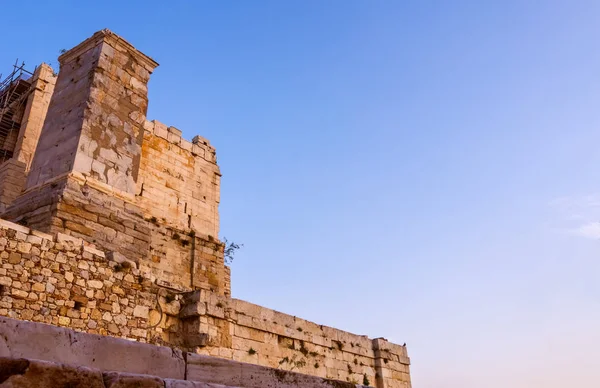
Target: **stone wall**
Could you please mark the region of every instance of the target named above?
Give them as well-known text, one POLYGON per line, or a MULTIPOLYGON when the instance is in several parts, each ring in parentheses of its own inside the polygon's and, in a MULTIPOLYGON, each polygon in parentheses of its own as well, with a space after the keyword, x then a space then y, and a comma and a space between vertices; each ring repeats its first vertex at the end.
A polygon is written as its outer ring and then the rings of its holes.
POLYGON ((71 330, 37 323, 18 321, 0 317, 0 386, 29 388, 33 386, 41 388, 69 387, 88 388, 92 387, 107 388, 153 388, 292 388, 361 388, 359 385, 244 363, 177 351, 167 348, 107 337, 75 332, 71 330))
POLYGON ((206 346, 196 349, 198 353, 318 376, 325 378, 358 383, 368 382, 381 387, 410 387, 409 362, 406 347, 393 344, 382 338, 374 339, 325 326, 240 300, 223 297, 203 291, 185 294, 183 302, 184 308, 180 315, 185 325, 207 335, 206 346))
POLYGON ((146 122, 145 126, 144 139, 142 143, 142 158, 138 181, 138 200, 141 206, 148 214, 166 222, 179 229, 192 229, 198 234, 217 237, 219 228, 218 206, 220 199, 220 172, 216 162, 216 151, 205 139, 196 136, 193 143, 181 138, 181 131, 173 127, 169 127, 157 121, 146 122))
POLYGON ((2 264, 0 270, 0 315, 25 320, 62 326, 97 334, 118 336, 144 342, 152 341, 160 343, 160 332, 149 332, 149 311, 156 308, 159 288, 151 283, 134 264, 119 257, 106 257, 105 253, 89 245, 85 245, 82 240, 60 234, 55 237, 4 221, 0 219, 0 256, 2 264))
MULTIPOLYGON (((0 219, 0 316, 69 327, 95 334, 109 335, 158 344, 167 344, 185 349, 194 348, 203 343, 199 332, 186 335, 180 317, 181 304, 189 289, 179 290, 162 278, 157 278, 152 268, 143 262, 136 262, 115 251, 103 252, 84 240, 60 233, 54 236, 0 219)), ((212 247, 199 245, 195 249, 215 250, 219 244, 212 242, 212 247)))
POLYGON ((90 333, 126 338, 156 344, 163 344, 202 354, 325 378, 381 387, 410 387, 409 362, 405 347, 392 344, 383 339, 371 339, 321 325, 210 291, 181 291, 165 288, 163 280, 152 277, 152 271, 116 252, 104 252, 80 239, 59 233, 55 237, 7 221, 0 220, 0 315, 72 328, 90 333))
POLYGON ((181 131, 156 121, 146 121, 147 83, 156 63, 113 32, 104 29, 61 56, 61 71, 55 86, 48 67, 40 66, 17 141, 15 157, 0 166, 0 217, 17 223, 0 220, 0 315, 67 327, 86 332, 157 344, 238 362, 248 362, 271 370, 300 372, 309 375, 384 388, 410 388, 409 363, 405 347, 323 326, 230 297, 231 273, 224 261, 224 246, 218 239, 219 227, 220 177, 215 151, 206 139, 196 136, 191 143, 181 138, 181 131))

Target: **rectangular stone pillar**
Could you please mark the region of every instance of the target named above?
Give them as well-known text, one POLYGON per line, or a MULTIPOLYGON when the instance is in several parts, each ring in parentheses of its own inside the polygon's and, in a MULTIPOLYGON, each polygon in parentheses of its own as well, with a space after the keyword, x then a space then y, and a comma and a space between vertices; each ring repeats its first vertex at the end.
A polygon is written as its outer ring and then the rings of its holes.
POLYGON ((28 172, 34 156, 53 92, 57 78, 52 68, 43 62, 35 71, 31 79, 31 93, 27 99, 27 102, 22 120, 17 142, 14 151, 13 158, 25 164, 25 172, 28 172))
POLYGON ((137 50, 123 39, 108 30, 102 30, 59 57, 61 67, 54 94, 39 142, 27 184, 28 189, 41 185, 64 174, 76 172, 87 178, 92 178, 113 188, 131 194, 135 193, 135 183, 139 167, 143 134, 143 126, 147 109, 147 82, 157 63, 137 50))

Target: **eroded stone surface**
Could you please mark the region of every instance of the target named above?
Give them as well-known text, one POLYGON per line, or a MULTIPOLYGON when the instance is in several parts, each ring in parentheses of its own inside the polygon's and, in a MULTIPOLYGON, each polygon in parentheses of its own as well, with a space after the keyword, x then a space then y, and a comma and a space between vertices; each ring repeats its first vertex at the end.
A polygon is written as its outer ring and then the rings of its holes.
POLYGON ((54 388, 58 387, 81 388, 104 388, 105 386, 100 371, 84 367, 65 365, 36 360, 10 359, 6 359, 0 358, 0 387, 5 388, 54 388))
POLYGON ((185 363, 181 351, 168 348, 103 336, 80 333, 67 329, 46 325, 0 317, 0 357, 37 359, 66 364, 79 365, 110 371, 119 371, 142 374, 150 374, 167 378, 183 379, 185 374, 185 363))
POLYGON ((103 373, 105 388, 164 388, 165 385, 163 380, 157 377, 113 372, 107 372, 103 373))

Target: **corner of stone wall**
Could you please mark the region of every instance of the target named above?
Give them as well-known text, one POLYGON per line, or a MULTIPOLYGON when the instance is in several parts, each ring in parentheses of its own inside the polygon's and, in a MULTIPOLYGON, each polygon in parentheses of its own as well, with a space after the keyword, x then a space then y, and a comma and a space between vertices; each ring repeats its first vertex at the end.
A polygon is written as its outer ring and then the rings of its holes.
POLYGON ((377 338, 372 340, 372 344, 374 352, 377 384, 377 388, 393 388, 398 387, 407 388, 411 388, 411 382, 409 368, 410 362, 405 345, 398 345, 390 342, 383 338, 377 338))

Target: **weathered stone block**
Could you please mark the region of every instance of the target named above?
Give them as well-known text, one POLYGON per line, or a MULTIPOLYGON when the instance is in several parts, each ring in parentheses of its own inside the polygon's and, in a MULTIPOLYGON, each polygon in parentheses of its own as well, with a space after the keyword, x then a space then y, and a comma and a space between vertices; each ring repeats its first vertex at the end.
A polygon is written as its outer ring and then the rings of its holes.
POLYGON ((26 358, 43 360, 67 364, 78 365, 110 371, 121 371, 130 373, 149 374, 167 378, 183 379, 185 374, 185 363, 181 352, 173 349, 104 336, 75 332, 71 330, 38 323, 20 321, 0 316, 0 357, 26 358))
POLYGON ((68 387, 77 388, 105 388, 102 376, 99 371, 79 366, 58 365, 53 363, 35 360, 0 358, 0 386, 8 388, 31 388, 29 387, 44 388, 68 387))
POLYGON ((145 375, 139 375, 115 372, 106 372, 103 374, 104 380, 104 384, 106 388, 164 388, 165 386, 163 380, 157 377, 145 375))

